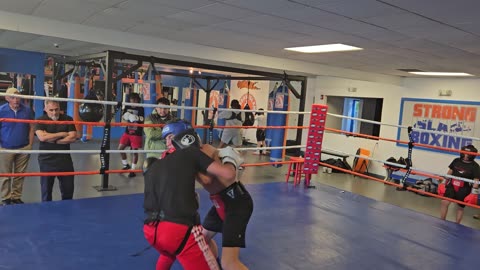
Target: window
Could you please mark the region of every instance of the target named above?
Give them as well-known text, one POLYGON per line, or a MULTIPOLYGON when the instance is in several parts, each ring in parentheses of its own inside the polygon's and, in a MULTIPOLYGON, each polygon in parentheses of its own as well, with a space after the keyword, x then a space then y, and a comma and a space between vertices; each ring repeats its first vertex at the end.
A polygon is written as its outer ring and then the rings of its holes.
MULTIPOLYGON (((355 98, 345 98, 344 101, 343 115, 348 116, 354 118, 360 118, 363 106, 363 100, 362 100, 355 98)), ((360 130, 360 122, 355 120, 345 118, 343 119, 342 120, 342 127, 341 129, 345 131, 358 133, 360 130)))
MULTIPOLYGON (((327 97, 328 113, 337 114, 349 117, 362 119, 380 122, 382 113, 383 99, 379 98, 340 97, 329 96, 327 97)), ((326 126, 330 128, 356 133, 375 136, 379 136, 380 130, 380 125, 358 121, 358 120, 328 116, 326 126)))

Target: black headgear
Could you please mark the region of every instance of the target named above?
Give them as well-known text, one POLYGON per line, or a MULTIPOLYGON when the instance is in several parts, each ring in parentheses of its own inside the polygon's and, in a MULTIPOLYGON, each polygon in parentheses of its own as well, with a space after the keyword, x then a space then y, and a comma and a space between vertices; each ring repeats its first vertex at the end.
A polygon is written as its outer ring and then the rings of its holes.
MULTIPOLYGON (((478 150, 472 145, 466 145, 468 146, 464 146, 460 149, 463 151, 465 151, 473 153, 478 153, 478 150)), ((469 161, 473 161, 476 157, 476 155, 468 155, 468 159, 469 161)), ((463 160, 465 156, 465 154, 464 153, 460 153, 460 158, 463 160)))
POLYGON ((141 101, 141 98, 139 94, 137 93, 130 93, 129 96, 130 101, 131 99, 135 99, 139 101, 141 101))
POLYGON ((172 143, 176 149, 181 149, 186 148, 192 146, 200 147, 200 139, 198 135, 193 128, 190 128, 174 136, 172 140, 172 143))

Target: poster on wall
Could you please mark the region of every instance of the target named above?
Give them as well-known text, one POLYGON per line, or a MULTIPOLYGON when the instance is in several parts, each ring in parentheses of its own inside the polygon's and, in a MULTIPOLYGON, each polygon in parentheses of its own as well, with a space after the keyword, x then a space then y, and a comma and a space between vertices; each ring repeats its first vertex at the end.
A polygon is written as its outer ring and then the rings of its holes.
POLYGON ((257 81, 241 80, 237 81, 233 80, 232 85, 230 92, 230 99, 238 99, 243 109, 248 103, 250 109, 255 109, 264 108, 268 101, 268 97, 269 83, 266 81, 257 81))
POLYGON ((143 95, 143 99, 145 100, 149 100, 151 99, 150 94, 150 87, 151 87, 150 83, 144 83, 140 85, 141 87, 141 92, 143 95))
MULTIPOLYGON (((244 108, 248 105, 250 109, 256 110, 261 108, 265 109, 268 103, 268 96, 270 85, 269 87, 270 82, 268 81, 239 80, 232 80, 229 94, 230 96, 230 100, 237 99, 240 103, 241 107, 244 108)), ((256 143, 256 129, 247 129, 242 132, 245 140, 251 143, 256 143)))
POLYGON ((213 90, 210 92, 209 107, 213 107, 218 108, 219 106, 224 104, 224 95, 222 94, 217 90, 213 90))
MULTIPOLYGON (((480 148, 480 142, 472 139, 472 137, 479 138, 480 136, 479 114, 480 102, 445 100, 422 99, 410 98, 402 98, 400 112, 399 125, 404 126, 410 126, 417 130, 412 131, 412 138, 415 143, 458 150, 463 146, 472 144, 480 148)), ((408 141, 408 133, 406 129, 398 129, 397 140, 408 141)), ((420 149, 458 155, 458 152, 445 152, 444 150, 418 147, 420 149)), ((406 145, 397 143, 398 146, 406 147, 406 145)))

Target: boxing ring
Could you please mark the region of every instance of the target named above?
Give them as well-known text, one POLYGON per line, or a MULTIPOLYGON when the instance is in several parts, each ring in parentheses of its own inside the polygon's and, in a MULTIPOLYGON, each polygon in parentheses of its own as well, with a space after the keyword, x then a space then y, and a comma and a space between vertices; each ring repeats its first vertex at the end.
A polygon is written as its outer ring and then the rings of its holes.
MULTIPOLYGON (((247 248, 241 250, 241 260, 251 269, 401 269, 465 269, 476 263, 475 254, 479 252, 480 231, 385 203, 321 184, 315 183, 315 188, 309 188, 311 175, 316 173, 319 165, 342 171, 342 169, 319 161, 321 149, 345 156, 360 156, 324 148, 306 152, 301 161, 283 160, 276 162, 245 164, 245 171, 249 167, 297 163, 303 171, 293 185, 282 177, 277 175, 280 182, 247 185, 254 200, 255 209, 247 230, 247 248), (302 174, 305 180, 301 183, 302 174)), ((157 251, 151 249, 140 256, 131 256, 148 246, 143 234, 143 195, 135 194, 36 204, 14 205, 0 208, 0 269, 153 269, 158 256, 157 251)), ((396 184, 361 173, 343 170, 351 174, 400 188, 477 208, 478 205, 446 198, 401 184, 396 184)), ((404 165, 394 164, 373 158, 362 157, 367 160, 394 166, 413 174, 441 178, 446 175, 428 173, 410 164, 404 165)), ((309 127, 266 126, 270 129, 308 129, 307 138, 323 137, 323 129, 316 130, 311 121, 309 127)), ((211 205, 206 192, 200 189, 200 215, 204 216, 211 205)), ((62 172, 61 175, 99 175, 97 171, 62 172)), ((102 154, 101 150, 68 150, 72 154, 102 154)), ((102 153, 145 153, 145 150, 106 150, 102 153)), ((132 172, 141 173, 141 170, 119 170, 109 169, 101 173, 114 174, 132 172)), ((31 176, 49 175, 53 173, 28 172, 20 175, 31 176)), ((312 144, 307 140, 307 144, 290 147, 308 149, 312 144)), ((290 148, 282 146, 264 148, 272 151, 290 148)), ((410 158, 414 142, 400 142, 408 145, 410 158)), ((88 125, 106 125, 103 123, 73 122, 88 125)), ((43 153, 43 150, 29 150, 24 153, 43 153)), ((112 126, 123 126, 127 123, 112 123, 112 126)), ((81 101, 56 98, 61 101, 81 101)), ((246 148, 242 151, 255 150, 258 148, 246 148)), ((2 176, 11 176, 20 174, 2 174, 2 176)), ((182 269, 176 263, 173 269, 182 269)), ((397 140, 377 138, 392 142, 397 140)), ((19 120, 1 119, 6 122, 19 120)), ((38 120, 22 120, 33 123, 38 120)), ((100 101, 88 101, 92 103, 103 103, 100 101)), ((113 102, 102 102, 111 106, 113 102)), ((49 151, 53 153, 64 153, 60 151, 49 151)), ((195 108, 202 111, 209 108, 195 108)), ((45 99, 40 96, 33 99, 45 99)), ((223 128, 241 128, 232 126, 223 128)), ((465 178, 464 182, 473 182, 465 178)), ((144 124, 133 125, 148 126, 144 124)))
MULTIPOLYGON (((479 251, 480 231, 367 198, 320 184, 314 189, 299 189, 285 183, 268 183, 247 186, 255 201, 255 211, 248 227, 247 248, 242 250, 241 258, 250 269, 313 269, 468 269, 477 263, 476 255, 479 251)), ((143 195, 136 194, 59 202, 18 205, 0 208, 0 215, 7 218, 2 219, 0 229, 0 269, 34 269, 43 270, 69 269, 73 270, 94 269, 114 270, 152 269, 159 255, 153 248, 137 258, 130 255, 146 247, 142 229, 143 195)), ((205 215, 210 205, 207 193, 199 189, 201 201, 201 216, 205 215)), ((173 269, 183 269, 176 263, 173 269)))

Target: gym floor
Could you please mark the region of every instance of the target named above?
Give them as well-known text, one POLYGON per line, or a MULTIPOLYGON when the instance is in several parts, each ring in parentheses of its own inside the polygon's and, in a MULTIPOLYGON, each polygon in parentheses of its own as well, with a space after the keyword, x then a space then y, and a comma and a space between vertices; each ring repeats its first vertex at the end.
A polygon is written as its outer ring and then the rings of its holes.
MULTIPOLYGON (((480 234, 478 221, 471 219, 472 211, 466 210, 465 226, 437 219, 440 201, 407 192, 397 192, 394 188, 375 182, 344 174, 327 174, 321 173, 313 178, 314 190, 285 183, 286 166, 276 168, 268 167, 247 167, 241 174, 241 180, 246 184, 254 199, 255 209, 247 232, 247 248, 241 252, 241 258, 250 269, 427 269, 467 269, 476 264, 480 234)), ((150 250, 138 257, 129 256, 147 246, 142 233, 142 197, 143 186, 142 177, 128 178, 124 175, 111 175, 110 183, 118 188, 116 191, 98 192, 91 187, 100 184, 101 176, 77 176, 76 183, 75 200, 63 202, 37 203, 40 199, 40 189, 37 177, 27 179, 24 188, 24 200, 27 204, 0 207, 1 225, 0 269, 70 269, 74 270, 87 269, 153 269, 158 255, 156 251, 150 250)), ((84 156, 77 154, 73 156, 76 171, 98 169, 98 155, 84 156)), ((200 190, 200 214, 204 215, 210 206, 207 192, 200 190)), ((72 149, 98 149, 98 143, 79 143, 72 144, 72 149)), ((246 153, 246 163, 266 161, 267 157, 246 153)), ((38 171, 36 155, 32 155, 28 171, 38 171)), ((112 169, 120 168, 119 155, 112 155, 112 169)), ((56 186, 54 199, 59 200, 59 192, 56 186)), ((172 269, 183 269, 177 262, 172 269)), ((453 210, 449 218, 453 218, 453 210)))
MULTIPOLYGON (((435 217, 439 217, 440 203, 438 199, 420 196, 414 193, 396 191, 394 187, 389 186, 373 181, 341 173, 328 173, 320 173, 312 176, 312 184, 320 183, 387 203, 435 217)), ((112 174, 109 178, 109 183, 118 189, 115 191, 97 192, 93 187, 101 184, 101 175, 85 176, 75 176, 75 191, 74 198, 84 198, 143 193, 143 179, 138 173, 136 178, 128 178, 126 174, 112 174)), ((270 182, 285 182, 287 166, 276 168, 268 166, 246 168, 241 175, 241 181, 247 184, 256 184, 270 182)), ((76 171, 86 171, 99 169, 99 155, 73 154, 74 166, 76 171)), ((38 176, 25 179, 23 200, 27 203, 40 202, 40 186, 38 176)), ((480 210, 466 207, 462 224, 480 230, 480 221, 472 218, 473 214, 480 214, 480 210)), ((100 149, 99 143, 93 142, 84 143, 78 142, 71 145, 73 150, 96 150, 100 149)), ((249 151, 245 157, 247 163, 264 162, 269 161, 267 156, 254 155, 249 151)), ((120 154, 111 154, 111 160, 110 165, 111 169, 121 169, 120 154)), ((29 163, 28 172, 39 172, 37 155, 33 154, 29 163)), ((451 204, 447 219, 451 221, 455 220, 455 213, 456 205, 451 204)), ((54 189, 54 200, 59 200, 60 196, 57 180, 54 189)), ((111 149, 115 149, 117 142, 113 141, 111 149)), ((35 144, 34 149, 39 149, 35 144)), ((143 164, 141 158, 139 164, 143 164)))

